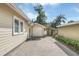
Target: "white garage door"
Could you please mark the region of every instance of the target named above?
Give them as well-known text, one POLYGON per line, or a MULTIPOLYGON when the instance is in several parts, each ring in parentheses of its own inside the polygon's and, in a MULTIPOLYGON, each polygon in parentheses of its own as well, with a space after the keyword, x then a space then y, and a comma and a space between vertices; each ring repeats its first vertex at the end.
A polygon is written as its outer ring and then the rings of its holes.
POLYGON ((44 34, 44 29, 40 27, 36 27, 38 28, 33 28, 33 36, 43 36, 44 34))

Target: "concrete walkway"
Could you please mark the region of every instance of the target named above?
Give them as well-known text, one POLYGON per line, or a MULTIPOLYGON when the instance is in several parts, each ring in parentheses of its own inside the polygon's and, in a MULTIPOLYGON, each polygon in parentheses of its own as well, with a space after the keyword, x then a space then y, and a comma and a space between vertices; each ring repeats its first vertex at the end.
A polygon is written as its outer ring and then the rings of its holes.
POLYGON ((67 55, 62 49, 58 47, 55 43, 56 40, 52 39, 54 38, 48 37, 44 37, 46 38, 41 38, 38 40, 33 40, 27 41, 22 44, 9 53, 5 56, 67 56, 67 55))

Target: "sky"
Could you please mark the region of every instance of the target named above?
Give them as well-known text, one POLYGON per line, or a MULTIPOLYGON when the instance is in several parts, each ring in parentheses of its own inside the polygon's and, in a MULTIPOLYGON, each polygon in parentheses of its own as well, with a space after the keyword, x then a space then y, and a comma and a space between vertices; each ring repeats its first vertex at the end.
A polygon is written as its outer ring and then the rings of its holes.
MULTIPOLYGON (((46 15, 47 17, 46 23, 47 21, 48 23, 53 21, 56 17, 57 16, 61 14, 65 16, 67 20, 67 22, 71 20, 78 21, 79 21, 79 4, 77 3, 40 3, 43 7, 46 15)), ((34 9, 34 5, 35 7, 36 3, 20 3, 16 4, 17 6, 18 7, 30 18, 31 21, 33 18, 33 21, 36 20, 37 15, 38 15, 36 11, 34 9)))

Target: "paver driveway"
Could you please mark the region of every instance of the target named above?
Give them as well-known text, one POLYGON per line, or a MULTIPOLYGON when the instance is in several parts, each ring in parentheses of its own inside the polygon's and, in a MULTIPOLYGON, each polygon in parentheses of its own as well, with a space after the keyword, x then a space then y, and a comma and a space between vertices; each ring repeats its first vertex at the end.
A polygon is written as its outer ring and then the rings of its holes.
POLYGON ((27 41, 22 44, 6 55, 9 56, 67 56, 67 54, 60 48, 54 43, 57 41, 50 37, 44 37, 46 38, 42 38, 39 40, 35 40, 27 41))

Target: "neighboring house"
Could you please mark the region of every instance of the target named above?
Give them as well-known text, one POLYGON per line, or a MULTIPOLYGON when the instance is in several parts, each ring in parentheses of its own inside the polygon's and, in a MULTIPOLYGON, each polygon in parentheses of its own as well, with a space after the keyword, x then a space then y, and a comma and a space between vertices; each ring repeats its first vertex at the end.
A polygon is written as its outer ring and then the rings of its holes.
POLYGON ((33 37, 42 37, 46 35, 47 35, 46 27, 40 24, 36 23, 34 23, 31 28, 30 31, 30 36, 33 37))
POLYGON ((64 24, 56 27, 58 27, 58 34, 66 37, 69 38, 77 40, 79 40, 79 22, 74 22, 72 23, 64 24))
POLYGON ((21 44, 22 43, 26 40, 28 35, 29 35, 29 31, 28 20, 29 20, 27 16, 26 15, 25 16, 23 12, 22 14, 22 11, 16 8, 17 7, 13 4, 0 4, 0 55, 4 55, 10 51, 14 48, 21 44))
POLYGON ((53 38, 56 33, 56 29, 49 26, 45 26, 47 27, 47 35, 49 36, 53 36, 53 38))

